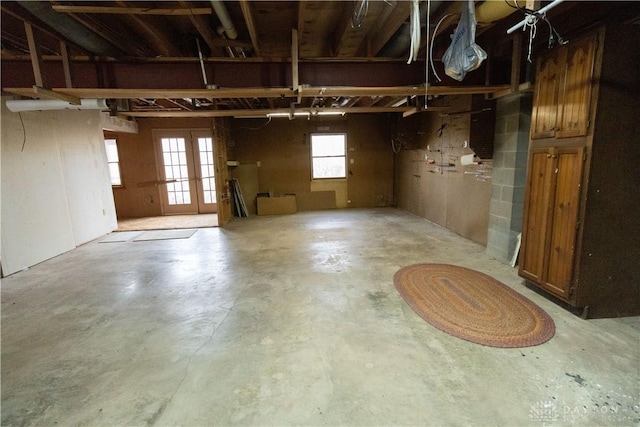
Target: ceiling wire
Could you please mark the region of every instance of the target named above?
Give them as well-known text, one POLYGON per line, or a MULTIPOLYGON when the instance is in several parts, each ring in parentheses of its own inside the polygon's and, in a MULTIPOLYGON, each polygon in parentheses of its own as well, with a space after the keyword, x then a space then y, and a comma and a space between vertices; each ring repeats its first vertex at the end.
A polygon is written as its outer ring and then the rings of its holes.
POLYGON ((22 146, 20 151, 23 152, 25 147, 26 141, 26 130, 23 119, 21 113, 21 112, 18 113, 22 127, 23 135, 23 139, 22 146))
POLYGON ((359 7, 357 4, 358 0, 354 0, 354 9, 351 18, 351 27, 354 28, 361 28, 361 27, 368 12, 369 0, 361 0, 359 7))
MULTIPOLYGON (((425 109, 428 109, 428 100, 429 78, 429 58, 428 49, 425 52, 425 88, 424 103, 425 109)), ((426 41, 429 37, 430 25, 431 3, 431 0, 427 0, 427 5, 426 28, 426 41)))
POLYGON ((429 54, 431 65, 432 70, 438 82, 442 81, 437 72, 434 65, 433 56, 433 50, 435 42, 435 38, 437 37, 437 32, 440 26, 445 19, 453 15, 454 14, 446 14, 440 19, 435 28, 432 36, 430 42, 429 54))
POLYGON ((509 0, 504 0, 507 5, 522 12, 525 16, 524 23, 522 31, 524 32, 529 28, 529 41, 527 61, 531 63, 532 61, 531 57, 532 53, 533 41, 537 34, 537 23, 541 20, 545 21, 549 28, 548 48, 551 49, 557 41, 561 46, 567 44, 568 40, 564 39, 553 26, 546 15, 546 12, 542 13, 526 8, 520 6, 517 0, 514 0, 512 5, 509 0))
POLYGON ((409 56, 407 64, 411 64, 415 59, 416 61, 418 55, 420 44, 421 31, 420 24, 420 19, 419 0, 412 0, 412 5, 410 18, 410 22, 411 44, 409 56))

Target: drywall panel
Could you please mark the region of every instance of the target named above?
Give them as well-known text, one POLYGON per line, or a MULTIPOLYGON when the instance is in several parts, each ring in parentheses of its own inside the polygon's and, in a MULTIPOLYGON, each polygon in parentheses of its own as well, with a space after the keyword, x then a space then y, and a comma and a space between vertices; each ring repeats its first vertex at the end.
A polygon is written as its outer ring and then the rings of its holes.
POLYGON ((56 125, 56 135, 60 147, 63 171, 65 175, 70 213, 72 221, 75 244, 80 245, 118 228, 115 210, 99 113, 95 111, 54 111, 54 118, 56 125))
POLYGON ((487 240, 491 186, 491 167, 487 164, 485 169, 479 170, 480 165, 462 166, 460 160, 461 156, 473 153, 469 147, 470 135, 470 97, 452 97, 447 101, 453 112, 447 115, 431 114, 421 114, 417 125, 415 118, 408 120, 400 119, 394 138, 399 142, 400 151, 395 155, 395 191, 397 206, 449 229, 464 237, 486 246, 487 240))
POLYGON ((69 212, 65 178, 58 145, 53 131, 55 127, 54 112, 32 112, 12 113, 5 109, 3 98, 2 121, 2 169, 1 174, 2 194, 1 234, 2 240, 2 267, 4 275, 11 274, 74 248, 75 244, 71 220, 69 212))
POLYGON ((378 116, 374 115, 364 115, 354 120, 348 120, 347 124, 348 146, 347 158, 348 166, 348 206, 355 208, 377 206, 383 207, 391 205, 393 201, 393 153, 389 131, 388 121, 385 115, 378 116))
POLYGON ((5 107, 3 98, 2 121, 2 181, 1 225, 3 274, 10 274, 72 249, 77 245, 110 232, 115 228, 115 213, 106 164, 106 156, 99 126, 99 111, 59 111, 10 113, 5 107))
POLYGON ((267 121, 260 119, 236 119, 231 122, 233 144, 230 148, 229 157, 243 164, 253 163, 258 165, 260 192, 272 192, 276 194, 295 193, 300 202, 298 210, 360 207, 389 206, 393 204, 393 152, 390 145, 387 115, 365 115, 359 114, 337 119, 320 118, 287 120, 286 118, 267 121), (311 159, 309 135, 313 133, 347 133, 347 159, 351 168, 346 180, 311 181, 311 159), (328 203, 328 192, 335 192, 335 203, 328 203))
POLYGON ((456 233, 482 245, 486 246, 487 242, 490 200, 492 188, 490 182, 483 181, 479 180, 472 176, 457 174, 450 174, 448 177, 448 193, 446 211, 446 216, 447 220, 446 227, 456 233))
POLYGON ((312 191, 314 192, 297 194, 297 206, 299 211, 312 210, 316 210, 333 209, 337 208, 336 203, 336 195, 335 191, 312 191))
POLYGON ((329 179, 317 180, 311 181, 310 186, 311 193, 318 192, 323 192, 330 191, 335 193, 335 204, 337 208, 344 208, 348 207, 349 202, 347 194, 347 180, 341 179, 339 180, 329 179))

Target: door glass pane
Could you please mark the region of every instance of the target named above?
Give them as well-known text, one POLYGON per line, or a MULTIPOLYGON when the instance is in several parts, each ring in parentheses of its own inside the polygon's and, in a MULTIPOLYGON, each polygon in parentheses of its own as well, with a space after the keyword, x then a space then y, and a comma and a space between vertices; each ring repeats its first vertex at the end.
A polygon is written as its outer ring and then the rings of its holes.
POLYGON ((207 204, 216 203, 215 180, 214 173, 212 145, 212 137, 199 137, 198 142, 200 165, 200 170, 202 182, 204 203, 207 204))
POLYGON ((170 205, 191 204, 189 179, 186 158, 185 142, 184 138, 162 138, 163 159, 165 168, 165 180, 171 180, 175 179, 177 183, 167 183, 168 202, 170 205))

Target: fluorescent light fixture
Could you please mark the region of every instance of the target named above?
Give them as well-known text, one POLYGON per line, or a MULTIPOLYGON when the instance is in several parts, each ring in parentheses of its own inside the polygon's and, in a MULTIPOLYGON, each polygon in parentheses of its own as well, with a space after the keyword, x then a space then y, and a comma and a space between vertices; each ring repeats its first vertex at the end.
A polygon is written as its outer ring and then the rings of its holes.
POLYGON ((391 106, 395 108, 398 107, 399 107, 407 103, 407 101, 406 97, 405 97, 392 104, 391 106))
POLYGON ((265 116, 268 118, 274 118, 281 117, 285 118, 304 117, 310 118, 316 116, 344 116, 346 113, 346 111, 310 111, 283 112, 266 113, 266 115, 237 116, 233 118, 264 118, 265 116))
POLYGON ((343 116, 347 113, 344 111, 319 111, 315 113, 319 116, 343 116))
POLYGON ((105 99, 81 99, 81 105, 75 105, 65 101, 59 100, 10 100, 6 101, 6 105, 9 110, 13 112, 33 111, 52 110, 108 110, 109 108, 105 99))

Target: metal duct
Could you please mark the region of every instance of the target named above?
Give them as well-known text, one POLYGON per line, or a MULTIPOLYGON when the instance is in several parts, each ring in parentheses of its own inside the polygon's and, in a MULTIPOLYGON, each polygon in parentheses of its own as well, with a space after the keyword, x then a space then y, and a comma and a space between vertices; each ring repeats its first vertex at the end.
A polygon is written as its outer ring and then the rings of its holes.
MULTIPOLYGON (((394 58, 404 56, 410 48, 411 38, 411 27, 409 23, 404 23, 401 28, 397 31, 393 37, 380 51, 377 56, 394 58)), ((426 25, 426 16, 428 5, 428 1, 422 1, 420 7, 421 25, 423 29, 426 25)), ((443 1, 439 0, 431 0, 431 16, 436 11, 443 1)))
POLYGON ((481 4, 475 7, 475 14, 476 20, 478 24, 484 24, 497 21, 506 17, 517 11, 518 10, 514 8, 516 0, 507 0, 514 3, 511 7, 506 1, 494 1, 486 0, 481 4))
POLYGON ((230 39, 236 39, 238 35, 237 31, 234 26, 229 16, 226 8, 221 0, 210 0, 211 4, 219 19, 226 35, 230 39))
POLYGON ((16 3, 27 10, 49 26, 75 44, 94 54, 108 56, 119 57, 124 55, 124 52, 112 44, 96 34, 65 14, 54 11, 49 1, 19 1, 16 3))
MULTIPOLYGON (((518 10, 508 4, 504 1, 490 0, 485 0, 482 4, 478 5, 475 10, 476 19, 478 23, 490 23, 505 18, 518 10)), ((410 46, 411 37, 410 32, 410 25, 406 22, 396 33, 392 39, 388 42, 378 55, 382 57, 400 57, 405 55, 410 46)), ((427 6, 427 2, 423 1, 420 6, 421 20, 423 27, 425 22, 427 6)), ((442 2, 438 0, 431 0, 431 14, 433 15, 442 2)), ((515 0, 508 0, 515 5, 515 0)))

